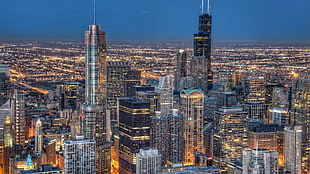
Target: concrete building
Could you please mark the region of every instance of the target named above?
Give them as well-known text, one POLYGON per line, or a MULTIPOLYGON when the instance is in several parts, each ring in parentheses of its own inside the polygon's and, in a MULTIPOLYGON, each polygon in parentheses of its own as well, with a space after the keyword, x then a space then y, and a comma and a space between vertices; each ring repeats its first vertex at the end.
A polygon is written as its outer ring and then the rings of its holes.
POLYGON ((184 150, 183 163, 187 165, 193 165, 195 161, 194 153, 197 152, 205 153, 204 146, 203 129, 203 125, 204 113, 203 115, 204 107, 204 92, 200 89, 185 89, 180 92, 180 112, 183 116, 183 121, 184 123, 183 128, 184 146, 184 150))
POLYGON ((157 173, 161 171, 161 156, 156 148, 153 149, 147 148, 143 149, 140 149, 140 151, 137 155, 136 158, 137 161, 136 166, 136 173, 139 174, 153 174, 157 173))
POLYGON ((276 124, 262 124, 264 125, 259 125, 255 127, 252 130, 248 131, 248 147, 251 149, 259 148, 260 149, 267 149, 271 151, 277 151, 278 153, 278 164, 281 166, 285 165, 284 164, 284 127, 276 124))
POLYGON ((87 139, 82 135, 78 135, 75 139, 69 140, 64 142, 64 173, 67 174, 92 174, 96 173, 96 142, 93 140, 87 139))
POLYGON ((302 158, 301 154, 302 146, 301 142, 302 140, 302 126, 286 126, 284 129, 285 136, 284 137, 284 154, 285 168, 295 174, 301 174, 302 170, 302 163, 301 165, 302 158))
POLYGON ((247 146, 247 113, 243 111, 241 107, 230 107, 226 108, 220 108, 220 110, 215 112, 214 127, 214 133, 213 160, 214 164, 217 168, 221 169, 222 173, 226 174, 228 169, 227 166, 229 162, 231 162, 242 159, 242 152, 247 146))
POLYGON ((257 149, 255 150, 244 150, 243 153, 243 174, 278 174, 278 165, 277 161, 278 157, 278 152, 266 150, 264 149, 257 149))
POLYGON ((302 174, 310 173, 310 143, 309 139, 310 135, 310 79, 297 79, 293 81, 292 88, 292 98, 290 116, 291 116, 290 121, 291 119, 290 124, 296 126, 302 126, 302 143, 301 147, 302 147, 301 153, 302 157, 302 174))

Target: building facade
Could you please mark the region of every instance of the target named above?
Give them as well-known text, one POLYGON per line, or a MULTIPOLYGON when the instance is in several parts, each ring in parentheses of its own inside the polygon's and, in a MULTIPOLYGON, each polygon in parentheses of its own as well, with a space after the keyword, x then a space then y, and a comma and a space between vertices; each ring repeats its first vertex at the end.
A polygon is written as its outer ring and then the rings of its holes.
POLYGON ((76 139, 69 140, 64 142, 64 173, 66 174, 79 173, 88 174, 92 174, 96 173, 96 141, 85 138, 83 135, 78 135, 77 134, 76 139))

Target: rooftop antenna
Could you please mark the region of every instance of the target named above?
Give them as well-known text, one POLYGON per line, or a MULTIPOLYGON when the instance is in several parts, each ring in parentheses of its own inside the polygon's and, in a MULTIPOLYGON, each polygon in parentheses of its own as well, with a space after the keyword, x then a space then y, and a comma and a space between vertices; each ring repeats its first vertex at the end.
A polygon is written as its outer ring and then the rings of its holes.
POLYGON ((208 13, 210 16, 211 9, 210 0, 208 0, 208 13))
POLYGON ((201 10, 202 16, 204 13, 204 0, 202 0, 201 10))
POLYGON ((93 11, 94 14, 93 15, 94 25, 96 25, 96 0, 94 0, 93 5, 94 5, 93 8, 94 8, 93 11))

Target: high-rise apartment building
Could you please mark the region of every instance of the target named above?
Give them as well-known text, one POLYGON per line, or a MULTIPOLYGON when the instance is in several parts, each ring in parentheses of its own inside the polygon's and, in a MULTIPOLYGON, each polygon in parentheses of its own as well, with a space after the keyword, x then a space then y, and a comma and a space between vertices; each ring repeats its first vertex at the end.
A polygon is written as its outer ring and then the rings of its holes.
POLYGON ((176 113, 172 113, 174 114, 168 116, 168 127, 169 125, 168 134, 168 155, 168 162, 172 164, 177 163, 182 163, 183 161, 183 151, 184 147, 183 128, 183 116, 179 114, 176 113))
POLYGON ((161 155, 161 164, 163 167, 166 163, 168 156, 168 144, 169 146, 167 131, 168 133, 169 128, 168 121, 167 117, 153 117, 152 119, 151 117, 151 122, 150 129, 151 127, 150 138, 150 147, 154 148, 158 149, 157 150, 161 155))
POLYGON ((15 132, 14 140, 15 144, 22 145, 26 144, 25 143, 26 138, 26 124, 25 97, 25 93, 23 90, 15 89, 13 94, 12 105, 11 104, 12 117, 14 121, 14 134, 15 132))
POLYGON ((184 124, 183 126, 184 148, 183 164, 193 165, 195 162, 195 158, 194 153, 199 152, 204 153, 204 140, 203 136, 204 116, 204 92, 200 89, 185 89, 180 92, 180 112, 183 116, 183 120, 184 124))
POLYGON ((295 79, 297 80, 293 81, 292 88, 292 93, 291 114, 291 125, 298 126, 302 126, 302 146, 301 144, 302 150, 301 149, 302 158, 302 174, 310 173, 310 138, 309 140, 310 134, 310 79, 295 79))
POLYGON ((161 171, 161 155, 156 148, 153 149, 147 148, 143 149, 140 149, 140 150, 136 157, 137 162, 136 167, 136 173, 139 174, 155 174, 161 171))
POLYGON ((107 84, 106 54, 106 35, 104 31, 100 31, 100 25, 89 25, 89 31, 85 31, 85 64, 86 68, 85 79, 86 79, 85 86, 85 102, 81 109, 81 133, 87 138, 92 139, 96 141, 96 173, 110 173, 110 143, 106 141, 109 140, 107 133, 109 129, 107 123, 110 119, 107 117, 106 110, 107 92, 106 94, 107 84))
POLYGON ((83 135, 78 135, 77 134, 76 139, 69 140, 64 142, 64 173, 67 174, 92 174, 96 173, 96 142, 93 140, 85 138, 84 137, 83 135))
POLYGON ((150 147, 150 103, 134 98, 121 98, 118 102, 119 126, 119 138, 120 136, 119 145, 119 172, 123 174, 132 174, 136 173, 136 156, 139 152, 140 149, 150 147))
POLYGON ((180 83, 181 79, 187 76, 187 54, 185 50, 181 49, 181 51, 180 49, 177 55, 177 60, 176 64, 177 63, 176 67, 174 83, 174 89, 177 90, 181 90, 180 87, 180 83))
POLYGON ((35 132, 36 132, 35 135, 35 147, 34 154, 38 156, 42 154, 43 150, 42 151, 43 147, 43 141, 42 128, 42 124, 40 119, 38 119, 36 123, 35 132))
POLYGON ((264 149, 255 149, 253 150, 244 150, 243 153, 243 174, 278 174, 278 165, 277 161, 278 157, 278 152, 266 150, 264 149))
POLYGON ((301 152, 302 146, 301 142, 302 138, 302 126, 288 126, 284 128, 284 132, 285 136, 284 137, 284 154, 285 168, 295 174, 301 174, 302 165, 301 163, 302 159, 301 152))
POLYGON ((234 161, 242 159, 242 152, 247 146, 247 113, 243 111, 241 107, 229 107, 227 108, 221 108, 215 112, 214 123, 214 137, 213 141, 214 145, 213 150, 214 164, 217 168, 221 169, 222 173, 227 174, 227 167, 228 163, 234 161))

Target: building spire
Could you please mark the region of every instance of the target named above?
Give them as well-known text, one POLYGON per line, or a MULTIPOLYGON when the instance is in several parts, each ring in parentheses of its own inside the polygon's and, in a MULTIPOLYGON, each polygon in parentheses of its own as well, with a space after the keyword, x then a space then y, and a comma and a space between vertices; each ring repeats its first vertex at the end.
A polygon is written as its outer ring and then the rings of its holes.
POLYGON ((210 16, 211 10, 210 0, 208 0, 208 12, 207 12, 210 16))
POLYGON ((94 25, 96 25, 96 0, 94 0, 93 3, 93 17, 94 25))

